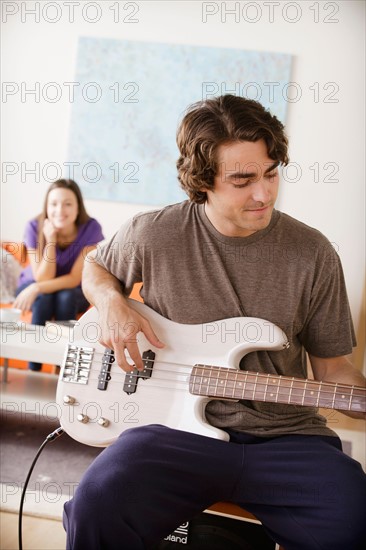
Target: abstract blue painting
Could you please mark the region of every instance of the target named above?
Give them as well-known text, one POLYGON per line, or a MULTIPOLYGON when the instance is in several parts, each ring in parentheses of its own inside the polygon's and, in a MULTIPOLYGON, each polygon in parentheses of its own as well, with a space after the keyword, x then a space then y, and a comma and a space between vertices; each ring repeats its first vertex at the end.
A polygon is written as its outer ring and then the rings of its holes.
POLYGON ((84 37, 79 39, 70 125, 68 163, 73 169, 72 176, 79 183, 85 198, 152 205, 167 205, 186 198, 177 181, 176 161, 179 155, 175 140, 177 126, 187 106, 197 101, 226 93, 231 93, 258 100, 285 123, 287 100, 287 87, 290 80, 291 56, 287 54, 225 48, 155 43, 84 37))

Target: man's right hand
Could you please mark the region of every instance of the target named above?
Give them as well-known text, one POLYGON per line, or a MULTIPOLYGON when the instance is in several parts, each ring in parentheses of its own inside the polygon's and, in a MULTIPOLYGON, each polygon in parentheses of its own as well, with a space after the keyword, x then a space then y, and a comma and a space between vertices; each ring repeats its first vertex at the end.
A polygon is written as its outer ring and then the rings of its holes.
POLYGON ((149 342, 154 346, 162 349, 164 345, 159 339, 154 332, 148 320, 138 313, 128 305, 124 298, 120 295, 120 299, 115 299, 108 304, 99 309, 100 322, 102 334, 100 342, 104 345, 113 349, 118 366, 127 372, 132 372, 134 365, 139 370, 143 370, 143 363, 138 345, 138 333, 142 332, 149 342), (129 363, 125 354, 126 349, 133 363, 129 363))
POLYGON ((138 345, 138 333, 142 332, 150 343, 157 348, 163 348, 164 344, 157 337, 150 324, 146 319, 131 308, 121 292, 121 283, 116 277, 95 261, 99 250, 95 249, 88 254, 84 265, 82 281, 82 289, 88 301, 98 308, 101 331, 101 344, 113 349, 118 366, 128 373, 133 369, 133 365, 127 361, 125 351, 126 349, 133 363, 139 370, 143 370, 143 364, 138 345))

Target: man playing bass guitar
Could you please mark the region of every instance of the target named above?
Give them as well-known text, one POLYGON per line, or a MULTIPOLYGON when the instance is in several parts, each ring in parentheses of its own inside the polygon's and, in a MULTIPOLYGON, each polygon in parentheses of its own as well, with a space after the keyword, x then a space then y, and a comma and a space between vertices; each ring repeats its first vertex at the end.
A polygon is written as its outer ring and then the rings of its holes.
MULTIPOLYGON (((99 311, 103 344, 114 350, 117 365, 125 372, 144 368, 136 339, 141 331, 157 353, 165 347, 153 325, 125 301, 135 283, 143 283, 141 293, 145 304, 169 320, 187 325, 209 323, 237 317, 263 318, 280 327, 288 338, 290 346, 282 351, 261 350, 247 354, 240 363, 241 370, 300 378, 307 377, 306 352, 316 380, 364 386, 366 380, 347 358, 356 343, 340 260, 332 245, 320 232, 275 209, 279 183, 279 169, 288 163, 288 143, 282 123, 256 101, 228 95, 201 101, 189 107, 177 131, 177 142, 180 154, 177 164, 178 178, 189 200, 139 215, 128 221, 98 253, 94 251, 85 263, 82 285, 86 297, 99 311), (136 338, 131 338, 131 326, 135 328, 136 338)), ((155 424, 129 428, 95 460, 86 472, 72 500, 65 505, 65 524, 69 550, 137 550, 152 547, 184 522, 220 500, 232 502, 253 513, 260 520, 271 537, 286 550, 355 550, 365 547, 365 476, 360 465, 342 452, 340 440, 314 407, 246 400, 210 400, 205 411, 207 422, 229 433, 230 442, 155 424)), ((365 414, 352 412, 355 417, 364 418, 365 414)))

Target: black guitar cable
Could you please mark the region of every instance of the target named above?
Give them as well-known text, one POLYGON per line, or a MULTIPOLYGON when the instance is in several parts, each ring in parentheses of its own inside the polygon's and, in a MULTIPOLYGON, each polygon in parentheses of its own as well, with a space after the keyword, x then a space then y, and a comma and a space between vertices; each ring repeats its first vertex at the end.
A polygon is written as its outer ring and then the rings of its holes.
POLYGON ((48 442, 53 441, 64 433, 64 430, 60 427, 59 427, 46 437, 46 438, 42 444, 39 448, 35 457, 32 463, 25 482, 22 492, 19 510, 18 527, 18 538, 19 550, 22 550, 22 518, 24 501, 27 487, 32 473, 36 463, 42 451, 48 442))

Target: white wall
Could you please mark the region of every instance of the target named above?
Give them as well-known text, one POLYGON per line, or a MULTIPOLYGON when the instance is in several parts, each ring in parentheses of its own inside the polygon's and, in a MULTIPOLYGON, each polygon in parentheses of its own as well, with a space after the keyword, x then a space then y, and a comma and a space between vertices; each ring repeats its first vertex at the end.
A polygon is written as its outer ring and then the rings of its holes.
MULTIPOLYGON (((292 78, 301 94, 297 102, 289 102, 287 130, 291 140, 290 159, 301 167, 302 178, 296 182, 284 181, 278 205, 280 209, 321 230, 337 247, 343 262, 354 320, 358 323, 364 275, 364 149, 364 26, 365 4, 359 1, 315 2, 147 2, 119 2, 120 22, 114 24, 112 7, 116 2, 89 2, 81 0, 67 5, 64 1, 39 3, 40 17, 39 23, 29 11, 35 8, 36 2, 2 2, 2 77, 4 82, 31 88, 39 81, 41 88, 48 82, 58 82, 65 91, 60 101, 52 103, 42 100, 38 103, 29 95, 22 102, 20 92, 2 99, 2 162, 12 162, 19 171, 2 184, 2 216, 1 239, 21 240, 25 221, 39 211, 48 182, 34 182, 34 176, 22 174, 21 162, 28 168, 39 162, 41 167, 50 162, 63 163, 66 158, 70 105, 63 82, 73 82, 78 36, 91 36, 269 51, 289 53, 295 57, 292 78), (325 177, 331 175, 332 164, 324 170, 325 163, 334 163, 338 166, 337 182, 326 182, 325 177), (321 180, 315 181, 313 167, 319 162, 321 180), (131 16, 137 23, 122 21, 138 7, 138 12, 131 16), (96 6, 102 15, 97 23, 87 22, 97 16, 96 6), (70 4, 74 5, 74 22, 70 22, 70 4), (240 9, 236 16, 224 12, 234 8, 240 9), (216 13, 203 19, 204 11, 216 13), (61 17, 57 23, 48 22, 57 16, 61 17)), ((102 222, 106 236, 110 237, 123 220, 148 206, 87 200, 87 209, 102 222)), ((287 181, 296 177, 292 169, 287 175, 287 181)))

